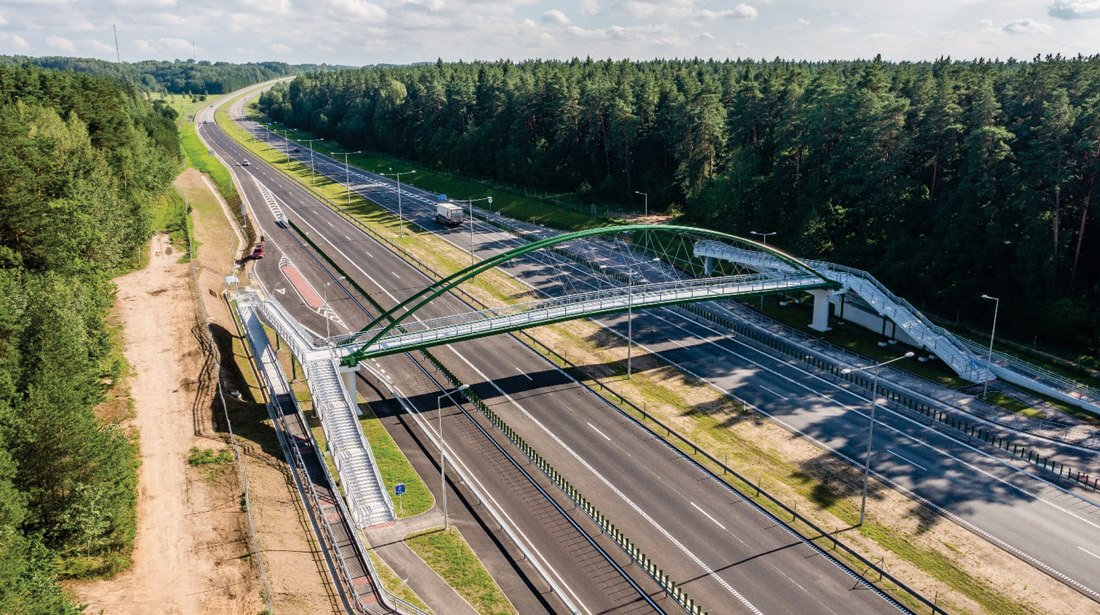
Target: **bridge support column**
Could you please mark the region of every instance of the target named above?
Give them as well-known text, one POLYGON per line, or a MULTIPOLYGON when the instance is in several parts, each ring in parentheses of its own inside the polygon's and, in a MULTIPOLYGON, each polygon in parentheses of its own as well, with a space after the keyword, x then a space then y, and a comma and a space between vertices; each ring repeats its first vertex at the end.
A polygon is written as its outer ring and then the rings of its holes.
POLYGON ((812 321, 809 326, 812 329, 821 332, 829 331, 828 320, 830 306, 829 295, 829 291, 822 289, 815 289, 808 292, 814 297, 812 321))
POLYGON ((353 368, 341 367, 340 370, 341 379, 344 387, 348 394, 350 400, 357 415, 361 414, 357 404, 358 397, 355 383, 356 381, 356 374, 359 368, 353 368))
POLYGON ((713 273, 715 262, 714 258, 710 256, 706 256, 704 259, 704 274, 709 276, 713 273))

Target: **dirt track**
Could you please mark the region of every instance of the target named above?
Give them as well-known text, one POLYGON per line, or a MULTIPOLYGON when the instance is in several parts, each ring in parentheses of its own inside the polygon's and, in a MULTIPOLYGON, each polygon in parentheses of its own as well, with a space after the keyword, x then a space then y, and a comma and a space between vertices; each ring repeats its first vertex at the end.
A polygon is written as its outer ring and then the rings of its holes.
POLYGON ((79 601, 89 604, 89 613, 256 613, 262 608, 256 579, 247 555, 237 483, 231 464, 197 468, 188 466, 187 457, 191 446, 219 449, 225 446, 221 440, 195 437, 193 407, 202 355, 191 330, 195 321, 188 266, 177 262, 180 255, 162 235, 152 240, 148 266, 117 279, 116 316, 124 329, 125 356, 132 370, 129 385, 136 415, 130 427, 138 434, 141 457, 138 502, 138 525, 132 568, 114 578, 70 586, 79 601))

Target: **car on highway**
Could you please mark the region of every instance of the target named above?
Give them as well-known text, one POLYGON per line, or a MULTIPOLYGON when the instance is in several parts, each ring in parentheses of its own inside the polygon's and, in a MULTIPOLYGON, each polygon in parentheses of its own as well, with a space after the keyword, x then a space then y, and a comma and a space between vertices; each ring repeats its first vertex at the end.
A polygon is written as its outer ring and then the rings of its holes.
POLYGON ((250 162, 246 159, 245 159, 240 162, 240 166, 246 166, 244 167, 250 166, 250 162))

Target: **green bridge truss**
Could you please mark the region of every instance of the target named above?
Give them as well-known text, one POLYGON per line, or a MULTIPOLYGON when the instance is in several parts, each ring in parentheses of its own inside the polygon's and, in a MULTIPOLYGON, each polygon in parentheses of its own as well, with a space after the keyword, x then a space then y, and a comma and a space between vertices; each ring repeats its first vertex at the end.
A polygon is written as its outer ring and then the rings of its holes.
MULTIPOLYGON (((451 335, 395 348, 384 349, 376 346, 388 335, 400 335, 403 330, 401 324, 434 300, 459 285, 486 271, 529 253, 581 238, 639 232, 679 233, 705 237, 730 243, 746 249, 761 251, 780 260, 795 272, 787 276, 798 281, 791 284, 769 289, 756 288, 740 292, 733 288, 721 295, 705 295, 694 297, 675 297, 667 299, 632 303, 628 308, 640 308, 711 300, 734 296, 817 288, 837 288, 836 284, 802 261, 779 250, 748 239, 716 231, 685 226, 657 224, 653 225, 623 225, 602 227, 563 234, 529 243, 493 256, 436 281, 383 313, 358 332, 340 343, 341 348, 358 347, 341 358, 342 365, 353 367, 364 359, 491 335, 568 320, 626 311, 629 305, 595 307, 578 313, 542 319, 524 324, 513 324, 475 332, 456 332, 451 335), (360 339, 370 335, 364 343, 360 339)), ((636 294, 646 287, 634 287, 636 294)))

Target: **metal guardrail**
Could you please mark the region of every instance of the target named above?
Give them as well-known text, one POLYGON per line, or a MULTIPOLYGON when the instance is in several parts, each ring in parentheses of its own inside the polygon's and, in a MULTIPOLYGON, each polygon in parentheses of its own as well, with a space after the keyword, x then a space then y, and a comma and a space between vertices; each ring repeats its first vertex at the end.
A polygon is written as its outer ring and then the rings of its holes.
MULTIPOLYGON (((1081 399, 1100 405, 1100 392, 1086 384, 1033 364, 1018 357, 994 349, 992 353, 994 364, 1004 366, 1016 372, 1031 376, 1040 382, 1046 383, 1069 394, 1077 393, 1081 399)), ((983 355, 988 353, 988 347, 979 343, 961 336, 957 336, 959 340, 977 354, 983 355)))

